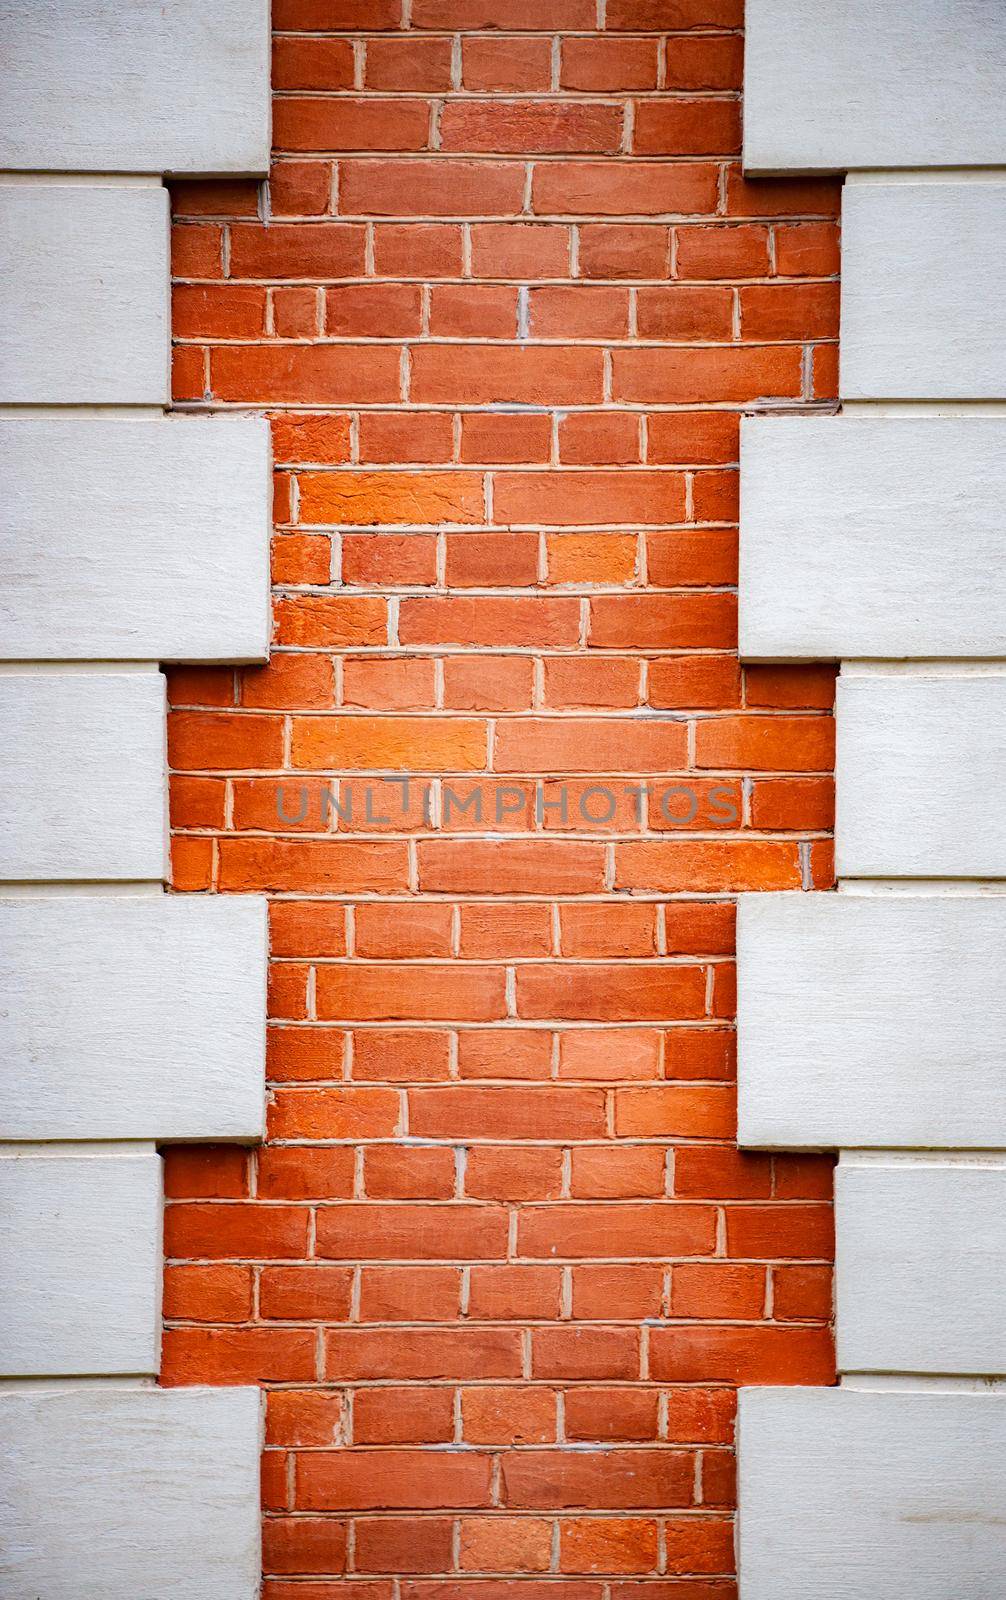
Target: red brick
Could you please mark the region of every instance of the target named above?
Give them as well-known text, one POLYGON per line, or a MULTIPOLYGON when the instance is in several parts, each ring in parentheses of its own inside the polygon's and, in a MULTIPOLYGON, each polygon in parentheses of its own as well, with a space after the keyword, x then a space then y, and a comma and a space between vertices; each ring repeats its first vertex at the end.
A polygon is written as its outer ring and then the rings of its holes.
POLYGON ((420 1136, 455 1139, 536 1138, 547 1128, 550 1138, 598 1137, 604 1131, 604 1102, 600 1092, 562 1087, 480 1087, 461 1085, 448 1087, 418 1088, 409 1092, 411 1132, 420 1136))
POLYGON ((165 1194, 168 1199, 189 1199, 244 1198, 249 1194, 248 1155, 245 1150, 231 1146, 204 1146, 168 1147, 164 1153, 164 1178, 165 1194))
POLYGON ((618 42, 601 37, 597 38, 571 38, 563 41, 561 49, 560 84, 564 88, 590 92, 602 92, 609 90, 656 89, 658 74, 658 42, 652 38, 618 42))
POLYGON ((516 215, 522 210, 523 168, 519 162, 492 162, 433 159, 425 160, 352 160, 339 162, 339 207, 341 215, 418 216, 516 215))
MULTIPOLYGON (((577 1028, 560 1034, 559 1078, 564 1079, 580 1079, 600 1081, 650 1079, 658 1077, 660 1068, 660 1036, 654 1029, 589 1029, 577 1028)), ((604 936, 598 925, 598 944, 604 936)), ((612 935, 613 942, 619 937, 616 930, 612 935)), ((605 907, 606 918, 613 907, 605 907)))
POLYGON ((251 1319, 253 1298, 252 1269, 246 1266, 184 1265, 167 1268, 164 1276, 163 1310, 166 1321, 174 1320, 219 1323, 242 1323, 251 1319))
POLYGON ((572 599, 493 596, 472 598, 452 596, 403 600, 400 610, 399 634, 403 644, 436 644, 478 646, 560 646, 575 644, 579 630, 579 605, 572 599))
POLYGON ((730 648, 736 638, 736 601, 732 595, 704 594, 693 596, 607 596, 591 600, 589 643, 595 648, 719 649, 730 648))
MULTIPOLYGON (((364 1267, 360 1275, 359 1320, 366 1322, 435 1322, 456 1320, 460 1313, 461 1273, 456 1267, 364 1267)), ((446 1156, 453 1163, 452 1151, 424 1151, 424 1155, 446 1156)), ((382 1151, 367 1151, 367 1157, 380 1156, 382 1151)), ((390 1154, 395 1156, 402 1153, 391 1149, 390 1154)))
POLYGON ((494 842, 431 840, 421 842, 418 849, 421 888, 434 892, 485 893, 579 893, 600 890, 603 886, 603 846, 576 842, 533 840, 509 840, 504 853, 494 842))
POLYGON ((353 1033, 352 1075, 358 1080, 417 1081, 437 1080, 447 1077, 449 1064, 449 1040, 447 1034, 429 1029, 384 1029, 370 1028, 353 1033))
POLYGON ((513 1388, 480 1387, 461 1391, 462 1430, 466 1442, 472 1444, 536 1444, 553 1442, 556 1436, 556 1402, 553 1392, 539 1387, 513 1388))
POLYGON ((455 1163, 452 1151, 440 1148, 418 1149, 397 1149, 388 1145, 366 1150, 364 1158, 364 1186, 368 1197, 375 1199, 451 1199, 455 1188, 455 1163))
POLYGON ((693 38, 681 37, 666 40, 665 86, 669 89, 688 90, 725 90, 741 88, 743 68, 743 46, 740 37, 705 36, 693 38))
POLYGON ((260 1316, 264 1319, 341 1321, 349 1318, 353 1275, 346 1269, 313 1264, 309 1266, 265 1268, 260 1279, 260 1316))
POLYGON ((572 1197, 584 1199, 641 1198, 658 1198, 664 1194, 666 1182, 666 1150, 658 1146, 635 1145, 622 1148, 589 1147, 572 1151, 570 1193, 572 1197))
POLYGON ((704 1009, 705 976, 702 968, 613 965, 609 967, 553 964, 546 966, 523 966, 518 974, 517 993, 518 1015, 531 1018, 559 1017, 571 1020, 654 1020, 701 1015, 704 1009))
POLYGON ((537 1509, 594 1508, 623 1509, 691 1505, 693 1461, 685 1452, 662 1449, 621 1451, 615 1448, 598 1452, 530 1450, 512 1453, 503 1457, 503 1498, 507 1507, 537 1509))
POLYGON ((811 276, 832 276, 839 271, 839 242, 837 226, 833 223, 813 222, 800 222, 780 225, 775 229, 776 251, 776 270, 779 275, 788 277, 811 276))
POLYGON ((739 152, 741 140, 740 106, 737 101, 722 99, 654 99, 638 104, 633 135, 633 151, 642 155, 729 155, 739 152))
MULTIPOLYGON (((682 341, 725 341, 731 337, 733 317, 733 292, 725 287, 675 284, 667 286, 643 286, 637 292, 637 324, 640 335, 649 338, 682 341)), ((681 423, 681 418, 672 413, 651 420, 657 424, 658 441, 662 429, 681 423)), ((650 460, 665 459, 651 452, 650 460)))
MULTIPOLYGON (((472 1198, 517 1201, 558 1198, 562 1186, 562 1159, 560 1151, 552 1148, 517 1148, 505 1146, 476 1146, 468 1150, 465 1175, 465 1191, 472 1198)), ((533 1103, 528 1109, 529 1118, 538 1107, 533 1103)))
POLYGON ((436 93, 451 88, 451 41, 447 39, 382 39, 367 41, 364 83, 367 89, 393 91, 415 91, 436 93))
POLYGON ((530 709, 533 689, 533 667, 531 662, 523 658, 508 656, 493 657, 481 653, 468 656, 446 657, 443 663, 445 708, 457 710, 501 711, 530 709))
POLYGON ((308 1389, 304 1390, 273 1390, 267 1397, 266 1422, 266 1442, 273 1445, 296 1446, 322 1446, 336 1444, 343 1419, 343 1400, 339 1393, 308 1389))
POLYGON ((776 1266, 773 1270, 773 1316, 780 1321, 813 1319, 830 1321, 833 1315, 832 1268, 825 1265, 776 1266))
POLYGON ((346 40, 330 38, 312 39, 280 36, 273 40, 272 81, 274 89, 334 90, 352 88, 354 81, 354 62, 352 44, 346 40))
POLYGON ((529 91, 548 90, 551 80, 551 41, 546 38, 518 38, 496 39, 490 37, 469 36, 462 39, 462 86, 469 91, 529 91))
POLYGON ((564 1519, 560 1521, 560 1570, 565 1573, 644 1573, 658 1570, 658 1532, 656 1521, 631 1518, 587 1519, 564 1519))
POLYGON ((397 225, 377 225, 374 230, 374 250, 375 268, 378 273, 395 274, 405 277, 449 278, 459 276, 462 268, 462 232, 459 226, 417 223, 397 225))
POLYGON ((400 150, 424 150, 429 144, 429 110, 423 101, 405 99, 391 100, 284 96, 275 99, 273 105, 273 137, 275 150, 290 152, 400 150))
POLYGON ((453 1395, 451 1389, 430 1387, 362 1389, 355 1394, 353 1408, 353 1442, 357 1444, 417 1444, 450 1442, 454 1436, 453 1395))
POLYGON ((422 312, 421 293, 418 285, 398 284, 354 284, 328 287, 325 292, 325 332, 332 335, 365 338, 409 337, 418 335, 422 328, 422 312))
POLYGON ((769 231, 767 227, 753 224, 738 224, 725 227, 721 225, 684 227, 677 230, 677 275, 682 278, 743 278, 763 276, 769 272, 769 231))
POLYGON ((506 1216, 499 1208, 477 1205, 429 1205, 358 1204, 329 1207, 319 1213, 317 1251, 323 1258, 353 1260, 397 1258, 406 1259, 443 1259, 473 1254, 490 1259, 503 1258, 506 1244, 506 1216))
POLYGON ((650 224, 584 224, 580 230, 580 273, 587 279, 610 279, 667 278, 670 272, 670 236, 667 227, 650 224))
POLYGON ((608 523, 660 523, 684 519, 684 479, 679 473, 636 471, 523 473, 511 472, 494 476, 494 508, 496 519, 509 523, 524 524, 544 521, 561 526, 588 525, 597 521, 599 506, 603 505, 608 523))
POLYGON ((616 844, 616 886, 625 889, 645 889, 669 892, 721 893, 729 891, 803 888, 797 844, 780 841, 714 840, 664 840, 616 844))
POLYGON ((269 179, 270 212, 275 216, 307 216, 322 215, 329 211, 332 189, 332 168, 327 162, 286 160, 272 166, 269 179))
POLYGON ((552 1528, 549 1520, 521 1517, 509 1518, 497 1516, 478 1518, 466 1517, 461 1519, 459 1565, 463 1571, 490 1572, 505 1570, 519 1573, 548 1571, 550 1567, 552 1528))
POLYGON ((644 164, 620 163, 616 169, 608 162, 536 163, 533 176, 532 206, 539 215, 665 215, 714 213, 718 206, 718 170, 713 164, 644 164))
MULTIPOLYGON (((561 1281, 559 1269, 550 1266, 506 1265, 475 1265, 470 1272, 469 1314, 476 1319, 497 1320, 556 1319, 560 1310, 561 1281)), ((491 1152, 472 1152, 472 1159, 491 1152)))
POLYGON ((701 767, 743 767, 756 770, 822 771, 830 769, 834 761, 834 721, 829 717, 748 716, 707 719, 699 722, 696 729, 696 766, 701 767))
POLYGON ((400 388, 400 363, 398 351, 390 346, 310 345, 244 346, 233 344, 212 349, 210 361, 211 385, 215 398, 247 403, 340 405, 363 399, 369 402, 386 403, 398 400, 400 388))
POLYGON ((537 581, 538 559, 538 537, 533 534, 517 534, 509 531, 501 534, 468 533, 446 538, 446 582, 453 588, 482 588, 496 586, 533 587, 537 581))
POLYGON ((637 401, 664 404, 700 404, 713 392, 723 400, 749 404, 766 397, 797 398, 801 391, 801 354, 798 348, 770 346, 686 350, 641 348, 614 350, 612 357, 614 398, 618 401, 637 401))
POLYGON ((837 283, 763 285, 752 285, 741 288, 740 297, 742 338, 759 339, 790 339, 804 341, 813 338, 837 338, 839 329, 839 292, 837 283))
POLYGON ((236 278, 294 278, 318 281, 362 272, 364 268, 365 232, 361 225, 336 222, 301 224, 283 222, 270 226, 248 223, 235 226, 230 231, 230 275, 236 278))
POLYGON ((490 284, 445 284, 433 286, 430 292, 429 333, 436 337, 487 338, 513 338, 518 330, 518 290, 513 286, 490 284))
POLYGON ((627 287, 546 285, 531 288, 529 295, 530 328, 534 336, 541 338, 624 338, 628 330, 629 295, 627 287))
POLYGON ((569 276, 570 244, 570 228, 563 225, 544 223, 505 222, 473 224, 471 230, 472 270, 475 276, 495 278, 556 277, 560 278, 569 276))
POLYGON ((708 1138, 731 1136, 735 1129, 735 1111, 733 1090, 722 1085, 694 1086, 681 1085, 665 1086, 649 1086, 620 1089, 616 1095, 615 1128, 619 1136, 674 1136, 708 1138))
MULTIPOLYGON (((401 1518, 389 1517, 357 1519, 354 1525, 355 1540, 354 1561, 357 1572, 399 1572, 409 1575, 426 1572, 442 1572, 450 1566, 454 1523, 448 1518, 410 1516, 401 1518)), ((347 1585, 339 1584, 337 1600, 342 1596, 347 1585)), ((290 1600, 303 1600, 299 1594, 290 1600)))
POLYGON ((172 293, 172 329, 175 336, 182 338, 255 338, 264 334, 266 290, 257 287, 231 284, 211 285, 181 284, 175 286, 172 293))
POLYGON ((658 1433, 658 1395, 656 1391, 635 1387, 572 1389, 565 1394, 566 1437, 573 1441, 600 1442, 608 1441, 643 1442, 655 1441, 658 1433))
POLYGON ((599 1203, 588 1205, 558 1205, 525 1208, 519 1223, 519 1246, 521 1253, 533 1257, 585 1259, 627 1256, 704 1255, 713 1251, 715 1234, 715 1215, 709 1207, 654 1202, 609 1204, 599 1203))
POLYGON ((427 1458, 418 1452, 404 1449, 371 1450, 357 1449, 350 1451, 312 1452, 299 1456, 297 1467, 296 1500, 298 1508, 310 1510, 435 1508, 444 1504, 462 1507, 489 1505, 491 1457, 472 1453, 460 1454, 443 1453, 438 1459, 436 1474, 424 1470, 427 1458))
POLYGON ((331 1329, 326 1336, 326 1374, 341 1381, 393 1378, 397 1380, 448 1378, 458 1380, 520 1377, 521 1370, 521 1336, 518 1330, 462 1328, 452 1329, 331 1329))
POLYGON ((190 1384, 228 1385, 261 1382, 300 1382, 312 1380, 315 1372, 314 1335, 311 1330, 256 1328, 219 1328, 173 1327, 164 1331, 160 1380, 163 1385, 190 1384))
POLYGON ((397 1094, 389 1089, 341 1086, 322 1089, 280 1089, 275 1092, 269 1110, 269 1124, 272 1137, 292 1139, 305 1138, 390 1137, 397 1131, 400 1113, 397 1094))
POLYGON ((669 1329, 654 1329, 651 1334, 650 1353, 651 1373, 656 1379, 680 1382, 721 1381, 739 1385, 762 1384, 790 1384, 827 1385, 834 1382, 834 1358, 830 1332, 827 1328, 699 1326, 679 1326, 669 1329))
POLYGON ((595 16, 591 0, 415 0, 411 14, 413 27, 441 29, 460 28, 547 31, 563 28, 585 29, 594 27, 595 16))
POLYGON ((270 1518, 265 1521, 263 1533, 263 1560, 265 1573, 329 1573, 341 1571, 345 1560, 347 1539, 347 1525, 332 1518, 316 1519, 298 1517, 294 1518, 270 1518))
POLYGON ((461 970, 448 966, 440 967, 381 964, 361 965, 324 968, 317 973, 317 1000, 319 1017, 331 1020, 388 1020, 415 1019, 451 1021, 490 1021, 506 1016, 504 970, 490 966, 461 970))
POLYGON ((460 100, 448 100, 441 118, 441 147, 446 151, 489 151, 495 153, 600 153, 613 154, 618 150, 622 131, 623 114, 620 105, 586 102, 530 100, 469 105, 460 100))
POLYGON ((515 404, 559 405, 600 401, 603 393, 603 358, 600 350, 590 348, 483 345, 462 346, 420 345, 412 353, 411 399, 417 403, 479 405, 504 402, 515 404))

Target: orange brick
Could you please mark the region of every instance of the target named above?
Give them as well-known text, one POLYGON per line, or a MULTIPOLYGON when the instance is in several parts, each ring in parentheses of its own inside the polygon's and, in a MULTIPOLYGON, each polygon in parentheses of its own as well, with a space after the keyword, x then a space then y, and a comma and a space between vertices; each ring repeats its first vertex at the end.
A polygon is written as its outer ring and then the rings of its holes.
POLYGON ((460 1544, 459 1565, 463 1572, 496 1572, 502 1570, 518 1573, 548 1571, 551 1559, 552 1526, 550 1520, 530 1518, 492 1517, 463 1517, 460 1522, 460 1544))
POLYGON ((376 523, 417 524, 448 522, 476 522, 482 520, 484 507, 481 481, 471 473, 370 472, 341 472, 319 474, 307 473, 299 476, 301 523, 372 524, 376 523))
POLYGON ((435 674, 433 662, 422 658, 396 657, 385 659, 362 657, 343 660, 342 702, 345 706, 374 710, 419 710, 432 708, 435 698, 435 674))
POLYGON ((460 718, 426 718, 350 716, 296 719, 293 727, 292 760, 295 767, 321 769, 414 770, 480 770, 486 765, 486 736, 484 723, 460 718))

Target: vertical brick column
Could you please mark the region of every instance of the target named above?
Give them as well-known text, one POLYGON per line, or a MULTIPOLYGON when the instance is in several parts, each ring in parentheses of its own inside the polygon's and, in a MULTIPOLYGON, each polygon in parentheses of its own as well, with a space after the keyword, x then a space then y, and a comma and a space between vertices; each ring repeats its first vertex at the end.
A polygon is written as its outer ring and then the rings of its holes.
POLYGON ((255 1379, 266 1387, 265 1560, 267 1600, 480 1599, 503 1591, 576 1600, 731 1600, 733 1581, 733 1415, 738 1382, 830 1382, 831 1159, 739 1154, 734 1138, 734 893, 830 886, 834 669, 739 668, 735 632, 738 424, 741 411, 820 411, 834 404, 838 264, 835 183, 745 184, 739 173, 741 14, 736 4, 438 3, 335 5, 279 0, 274 9, 274 162, 268 186, 175 185, 175 396, 184 409, 259 408, 271 417, 275 460, 274 649, 267 669, 174 671, 169 679, 175 886, 205 897, 263 892, 271 898, 270 1138, 258 1153, 184 1148, 168 1154, 165 1379, 177 1384, 255 1379))

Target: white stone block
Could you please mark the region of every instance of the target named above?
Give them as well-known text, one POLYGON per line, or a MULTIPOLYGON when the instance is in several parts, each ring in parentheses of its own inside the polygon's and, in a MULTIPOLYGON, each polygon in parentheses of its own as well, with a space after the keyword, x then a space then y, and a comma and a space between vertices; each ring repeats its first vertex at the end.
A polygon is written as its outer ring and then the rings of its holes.
POLYGON ((740 654, 752 660, 795 660, 1006 656, 1006 552, 1000 527, 1006 496, 1006 417, 881 417, 854 415, 822 418, 745 418, 741 425, 740 654))
POLYGON ((259 1502, 260 1390, 249 1387, 141 1389, 66 1387, 0 1392, 0 1501, 5 1535, 0 1551, 0 1588, 6 1600, 256 1600, 261 1583, 259 1502))
POLYGON ((160 879, 166 875, 165 680, 157 671, 66 672, 25 670, 0 674, 0 716, 5 758, 0 770, 0 878, 7 881, 160 879))
POLYGON ((847 183, 843 198, 840 377, 840 396, 845 400, 998 400, 1006 398, 1006 283, 1001 266, 1006 247, 1006 182, 884 182, 847 183))
POLYGON ((100 897, 89 895, 21 897, 0 901, 0 990, 6 997, 0 1020, 0 1138, 17 1141, 119 1139, 252 1141, 262 1136, 264 1124, 265 981, 267 944, 265 902, 260 897, 128 896, 100 897))
POLYGON ((78 404, 165 405, 169 397, 169 338, 168 195, 163 186, 110 181, 81 184, 0 182, 0 404, 78 404))
POLYGON ((0 168, 40 171, 103 171, 208 175, 216 173, 266 174, 270 149, 269 8, 264 0, 170 0, 31 0, 2 0, 0 7, 0 52, 6 64, 5 92, 0 120, 0 168))
POLYGON ((839 1371, 980 1375, 1006 1375, 1006 1168, 940 1163, 841 1163, 836 1173, 837 1275, 837 1347, 839 1371))
POLYGON ((271 519, 269 423, 260 417, 0 418, 0 473, 6 489, 0 508, 0 548, 6 579, 0 599, 0 650, 7 659, 140 659, 160 661, 265 660, 269 642, 269 542, 271 519))
POLYGON ((912 5, 882 4, 869 0, 749 0, 745 8, 744 161, 749 172, 828 171, 859 169, 1006 165, 1006 119, 1001 83, 1006 75, 1006 11, 999 0, 912 0, 912 5))
POLYGON ((998 897, 774 893, 741 895, 738 908, 739 1143, 746 1146, 785 1148, 1006 1148, 1006 916, 998 897))
POLYGON ((742 1600, 922 1600, 989 1600, 1002 1593, 1004 1574, 1002 1487, 1006 1472, 1006 1394, 861 1392, 845 1388, 775 1388, 741 1389, 739 1400, 738 1449, 739 1483, 738 1557, 742 1600))
POLYGON ((0 1149, 0 1376, 157 1374, 160 1352, 160 1288, 162 1273, 162 1163, 154 1148, 103 1146, 64 1152, 59 1146, 0 1149))
MULTIPOLYGON (((1006 878, 1006 676, 922 676, 887 673, 850 676, 839 676, 836 704, 837 741, 836 868, 839 877, 1006 878)), ((990 572, 990 590, 998 587, 990 572)))

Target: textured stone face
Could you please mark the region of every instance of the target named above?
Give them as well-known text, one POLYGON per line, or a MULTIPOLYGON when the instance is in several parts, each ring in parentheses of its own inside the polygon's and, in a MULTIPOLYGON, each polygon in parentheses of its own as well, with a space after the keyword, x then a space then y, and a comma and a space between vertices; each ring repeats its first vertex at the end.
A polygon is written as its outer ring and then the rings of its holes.
POLYGON ((0 116, 0 169, 65 172, 132 173, 263 173, 269 162, 269 65, 268 6, 261 0, 218 0, 209 8, 193 0, 112 0, 42 0, 27 12, 10 3, 0 8, 0 52, 6 64, 6 91, 0 116))
POLYGON ((169 319, 167 273, 167 195, 153 180, 148 185, 11 182, 0 184, 0 405, 164 405, 168 397, 169 319))
POLYGON ((750 171, 785 175, 792 172, 930 168, 995 167, 1006 164, 1006 126, 1000 89, 1006 61, 1006 19, 997 0, 965 0, 950 7, 941 0, 914 0, 913 6, 874 6, 870 0, 845 0, 837 7, 828 0, 748 0, 745 10, 745 161, 750 171))
POLYGON ((0 463, 7 488, 0 512, 0 541, 9 570, 0 609, 6 655, 23 660, 134 660, 142 654, 158 660, 266 659, 270 629, 267 576, 270 460, 267 424, 260 418, 81 417, 73 412, 44 420, 23 416, 0 420, 0 463), (222 609, 218 592, 225 587, 229 603, 222 609))

